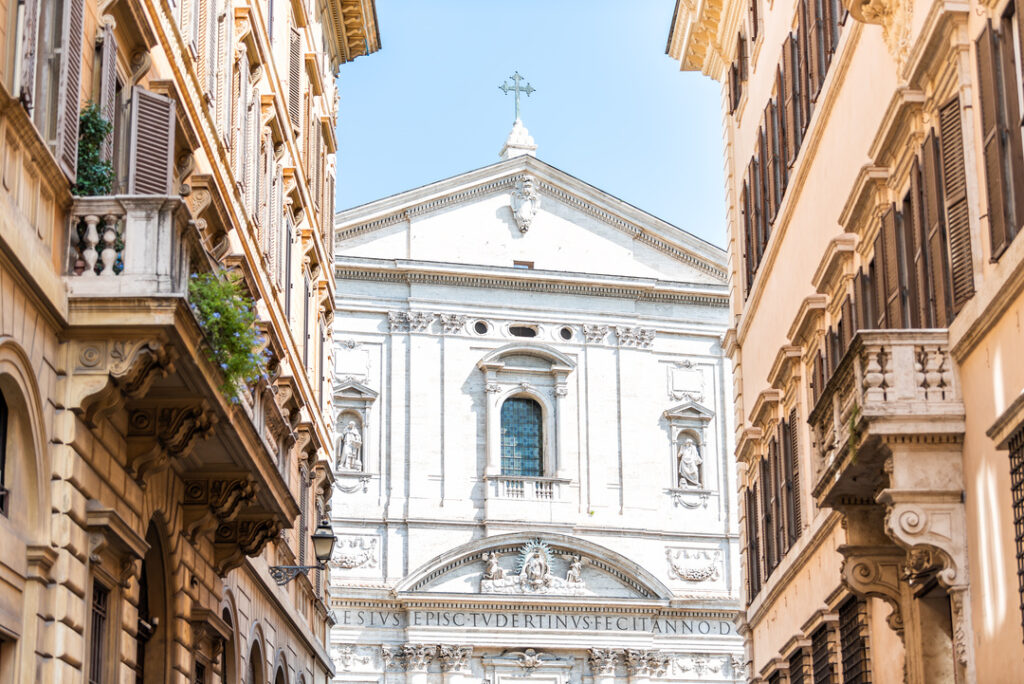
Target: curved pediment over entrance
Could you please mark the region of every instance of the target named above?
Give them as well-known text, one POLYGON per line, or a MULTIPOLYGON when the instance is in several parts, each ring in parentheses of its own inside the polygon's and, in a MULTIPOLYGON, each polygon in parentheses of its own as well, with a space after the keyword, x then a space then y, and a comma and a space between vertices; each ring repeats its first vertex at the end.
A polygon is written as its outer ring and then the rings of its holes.
POLYGON ((671 598, 671 591, 656 578, 634 562, 604 547, 582 539, 565 535, 522 532, 484 538, 446 552, 411 573, 397 588, 400 593, 424 593, 538 596, 559 596, 657 600, 671 598))

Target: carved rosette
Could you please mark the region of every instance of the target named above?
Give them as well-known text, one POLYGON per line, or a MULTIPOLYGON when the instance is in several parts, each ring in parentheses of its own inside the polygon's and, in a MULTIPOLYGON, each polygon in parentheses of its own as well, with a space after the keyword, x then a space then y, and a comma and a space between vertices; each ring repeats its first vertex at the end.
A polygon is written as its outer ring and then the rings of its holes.
POLYGON ((411 644, 405 644, 402 649, 406 670, 413 672, 426 672, 437 651, 437 647, 433 645, 411 644))
POLYGON ((592 671, 596 675, 610 675, 614 676, 618 662, 618 653, 611 649, 589 649, 588 658, 592 671))
POLYGON ((474 649, 470 646, 439 645, 438 650, 438 654, 443 672, 464 672, 468 671, 468 662, 474 649))

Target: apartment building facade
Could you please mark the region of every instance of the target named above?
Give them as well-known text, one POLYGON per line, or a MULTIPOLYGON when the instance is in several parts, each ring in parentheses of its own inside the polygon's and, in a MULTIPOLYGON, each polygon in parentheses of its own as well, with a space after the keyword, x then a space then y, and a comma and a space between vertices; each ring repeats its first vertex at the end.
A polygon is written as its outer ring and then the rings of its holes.
MULTIPOLYGON (((314 564, 307 537, 330 506, 331 401, 325 392, 334 283, 331 274, 336 76, 339 65, 380 48, 373 0, 169 0, 13 0, 0 2, 0 321, 0 682, 325 682, 331 675, 324 579, 316 569, 280 585, 272 566, 314 564), (190 283, 231 281, 256 322, 259 371, 230 383, 210 319, 205 318, 190 283)), ((213 304, 233 311, 236 295, 213 304)))
POLYGON ((686 70, 699 71, 721 82, 732 326, 725 341, 733 362, 746 611, 742 621, 752 682, 1006 682, 1024 679, 1024 555, 1024 483, 1022 471, 1024 365, 1019 361, 1024 245, 1016 236, 1024 223, 1024 156, 1021 151, 1021 17, 1014 1, 953 3, 922 0, 799 0, 677 2, 667 52, 686 70))

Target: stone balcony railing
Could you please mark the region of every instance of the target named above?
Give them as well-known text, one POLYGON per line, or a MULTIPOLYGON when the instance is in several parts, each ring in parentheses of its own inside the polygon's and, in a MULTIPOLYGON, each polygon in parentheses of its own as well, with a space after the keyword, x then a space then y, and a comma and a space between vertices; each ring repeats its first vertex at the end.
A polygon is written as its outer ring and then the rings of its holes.
POLYGON ((818 472, 813 492, 821 505, 831 505, 840 501, 873 500, 883 482, 885 462, 889 455, 884 445, 895 438, 914 439, 955 438, 963 433, 964 413, 960 386, 950 353, 947 330, 866 330, 858 332, 832 376, 827 382, 809 417, 815 441, 818 472))
POLYGON ((561 497, 561 486, 564 481, 556 478, 527 477, 522 476, 495 476, 487 478, 490 489, 490 496, 501 499, 543 501, 559 501, 561 497))
POLYGON ((75 198, 70 211, 68 261, 66 273, 69 294, 73 297, 136 297, 185 295, 189 270, 189 253, 185 238, 188 213, 182 199, 171 196, 111 196, 75 198))

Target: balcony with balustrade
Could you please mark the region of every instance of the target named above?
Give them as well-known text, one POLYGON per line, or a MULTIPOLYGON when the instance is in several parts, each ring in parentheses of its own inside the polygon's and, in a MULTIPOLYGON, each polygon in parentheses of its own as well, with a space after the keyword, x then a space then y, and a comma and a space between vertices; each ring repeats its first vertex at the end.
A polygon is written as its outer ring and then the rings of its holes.
POLYGON ((809 418, 815 439, 818 469, 813 492, 821 505, 830 506, 842 502, 875 501, 882 489, 934 486, 943 478, 928 478, 927 471, 949 467, 959 470, 959 446, 964 428, 964 409, 957 374, 950 355, 947 330, 860 330, 822 389, 809 418))

